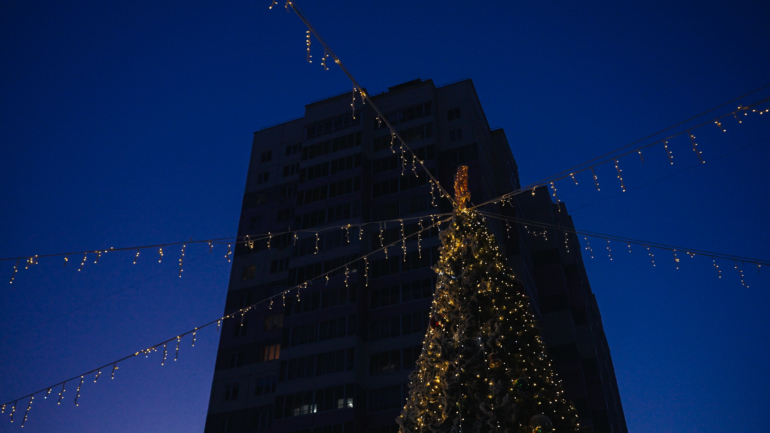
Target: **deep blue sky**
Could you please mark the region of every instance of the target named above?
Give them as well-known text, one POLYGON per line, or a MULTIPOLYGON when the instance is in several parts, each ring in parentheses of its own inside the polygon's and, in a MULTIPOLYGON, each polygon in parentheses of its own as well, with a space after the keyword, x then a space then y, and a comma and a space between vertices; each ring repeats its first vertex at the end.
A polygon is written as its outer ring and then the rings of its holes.
MULTIPOLYGON (((0 115, 2 211, 0 215, 0 257, 137 245, 235 235, 253 130, 303 114, 305 103, 351 89, 339 71, 305 63, 305 28, 281 7, 268 11, 269 0, 217 2, 37 2, 10 0, 0 3, 0 115)), ((527 184, 645 136, 770 82, 770 3, 763 1, 534 2, 352 1, 297 1, 369 93, 419 77, 441 83, 472 77, 492 127, 504 127, 519 165, 522 182, 527 184)), ((592 243, 596 259, 586 258, 589 277, 603 315, 629 429, 634 432, 766 431, 769 381, 767 335, 770 330, 770 269, 761 275, 746 266, 747 288, 741 286, 732 263, 723 262, 720 280, 707 258, 686 259, 676 271, 669 252, 656 252, 656 268, 639 247, 630 255, 617 243, 610 263, 600 242, 592 243)), ((131 253, 109 255, 77 272, 78 256, 63 270, 61 260, 43 260, 8 284, 13 264, 0 261, 0 400, 5 401, 161 341, 222 314, 229 268, 221 246, 211 256, 202 245, 187 250, 184 279, 177 278, 178 247, 167 252, 161 265, 151 254, 142 254, 136 266, 131 253)), ((670 167, 660 146, 647 151, 644 165, 635 157, 621 159, 628 191, 621 196, 612 166, 597 169, 603 191, 596 193, 587 174, 579 176, 580 184, 556 183, 580 229, 769 259, 768 174, 770 115, 749 117, 740 127, 728 120, 726 134, 713 127, 696 132, 707 164, 699 165, 686 139, 671 141, 676 164, 670 167)), ((114 380, 86 381, 78 408, 72 405, 76 384, 70 384, 63 407, 37 398, 25 430, 31 432, 203 431, 218 334, 210 330, 199 333, 195 349, 184 343, 178 362, 161 367, 159 354, 125 363, 114 380)), ((0 432, 17 431, 2 415, 0 432)), ((16 412, 22 419, 25 401, 16 412)))

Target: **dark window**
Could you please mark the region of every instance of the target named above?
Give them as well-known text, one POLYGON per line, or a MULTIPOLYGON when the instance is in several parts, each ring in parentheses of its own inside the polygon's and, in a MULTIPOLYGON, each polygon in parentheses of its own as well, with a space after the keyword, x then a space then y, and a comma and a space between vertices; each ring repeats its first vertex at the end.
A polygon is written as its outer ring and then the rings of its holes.
POLYGON ((251 293, 244 293, 239 296, 238 301, 237 307, 238 309, 242 309, 250 305, 251 303, 251 293))
POLYGON ((259 228, 260 225, 261 227, 263 215, 257 215, 250 218, 249 226, 250 227, 248 228, 253 230, 259 228))
POLYGON ((459 107, 447 111, 447 117, 449 121, 461 118, 461 112, 459 107))
POLYGON ((254 205, 257 206, 264 204, 266 201, 266 196, 263 194, 258 194, 255 196, 254 205))
POLYGON ((270 421, 270 412, 262 410, 253 414, 252 425, 255 430, 262 430, 266 429, 269 425, 270 421))
POLYGON ((291 221, 294 217, 294 208, 288 208, 286 209, 278 210, 276 220, 278 222, 291 221))
POLYGON ((283 177, 286 177, 294 175, 299 171, 299 163, 295 163, 290 165, 284 166, 283 171, 283 177))
POLYGON ((225 389, 225 393, 224 398, 225 401, 236 400, 238 397, 239 386, 238 383, 231 383, 233 384, 228 384, 225 389))
POLYGON ((405 400, 404 389, 404 385, 395 385, 377 389, 369 390, 368 396, 369 404, 368 411, 369 413, 387 410, 399 409, 403 407, 405 400))
POLYGON ((229 423, 229 418, 223 418, 220 420, 219 429, 219 433, 229 433, 228 427, 229 423))
POLYGON ((262 184, 268 182, 270 173, 269 171, 265 171, 258 174, 257 180, 257 184, 262 184))
MULTIPOLYGON (((431 102, 419 104, 385 114, 388 120, 393 126, 401 123, 431 115, 431 102)), ((385 123, 380 120, 377 115, 374 119, 374 130, 385 127, 385 123)))
POLYGON ((283 321, 283 313, 279 313, 265 316, 265 323, 264 330, 270 330, 282 327, 283 321))
POLYGON ((359 124, 361 119, 360 110, 353 113, 349 114, 322 122, 317 123, 306 127, 306 138, 308 139, 327 134, 359 124))
POLYGON ((230 356, 229 364, 229 368, 241 367, 243 360, 243 356, 242 352, 233 352, 230 356))
POLYGON ((402 370, 401 363, 401 350, 399 349, 394 350, 376 353, 370 356, 370 374, 378 374, 402 370))
POLYGON ((371 427, 368 428, 367 433, 399 433, 399 428, 398 424, 387 424, 383 425, 371 427))
POLYGON ((270 377, 257 379, 256 383, 255 394, 256 395, 270 394, 275 392, 275 388, 277 379, 274 375, 270 377))
POLYGON ((283 187, 282 187, 280 191, 281 197, 282 199, 286 199, 292 197, 296 195, 296 185, 288 185, 283 187))
POLYGON ((450 130, 449 133, 449 141, 452 142, 457 141, 462 139, 462 129, 458 129, 454 130, 450 130))
POLYGON ((268 150, 270 151, 263 152, 260 156, 260 162, 263 163, 269 162, 272 158, 272 150, 268 150))
POLYGON ((289 263, 289 258, 283 258, 285 259, 281 259, 273 260, 271 263, 270 273, 273 274, 277 273, 282 272, 288 269, 289 263))
POLYGON ((286 149, 286 154, 287 156, 290 155, 297 153, 299 151, 301 144, 299 143, 296 144, 287 146, 286 149))
POLYGON ((244 321, 236 323, 236 326, 234 332, 234 336, 238 337, 247 335, 248 323, 248 321, 244 321))

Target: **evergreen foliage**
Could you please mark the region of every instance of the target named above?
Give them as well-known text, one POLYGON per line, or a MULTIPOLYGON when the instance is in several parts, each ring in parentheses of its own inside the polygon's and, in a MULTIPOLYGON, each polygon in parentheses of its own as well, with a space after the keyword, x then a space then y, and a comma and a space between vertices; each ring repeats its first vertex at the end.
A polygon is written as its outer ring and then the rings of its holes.
POLYGON ((441 233, 441 256, 435 268, 438 278, 429 327, 415 371, 410 376, 410 391, 405 407, 397 420, 401 433, 430 432, 456 432, 475 433, 490 432, 509 433, 574 432, 578 430, 576 410, 563 398, 563 391, 547 357, 528 298, 523 292, 523 285, 516 280, 500 253, 494 236, 489 233, 481 216, 471 210, 456 210, 450 228, 441 233))

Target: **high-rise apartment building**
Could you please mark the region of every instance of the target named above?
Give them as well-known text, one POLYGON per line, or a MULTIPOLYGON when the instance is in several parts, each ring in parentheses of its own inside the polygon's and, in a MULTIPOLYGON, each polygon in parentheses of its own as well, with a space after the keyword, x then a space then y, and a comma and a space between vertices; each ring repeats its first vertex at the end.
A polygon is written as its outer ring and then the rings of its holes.
MULTIPOLYGON (((295 295, 279 297, 223 324, 205 431, 209 433, 264 432, 330 433, 396 433, 395 420, 404 404, 409 374, 421 352, 435 280, 431 267, 438 257, 438 230, 430 229, 401 243, 401 238, 435 222, 431 214, 451 212, 445 200, 436 209, 426 174, 403 163, 391 147, 391 136, 368 105, 351 105, 351 92, 306 105, 305 116, 255 132, 238 234, 256 239, 250 246, 241 241, 235 248, 225 312, 230 313, 330 271, 332 275, 315 280, 295 295), (394 246, 349 266, 344 265, 366 253, 395 242, 394 246)), ((578 240, 559 231, 488 217, 487 222, 532 301, 553 364, 580 416, 581 425, 586 432, 627 432, 607 341, 603 331, 600 314, 583 265, 578 240)), ((520 188, 516 163, 503 130, 491 130, 470 79, 437 87, 419 79, 392 87, 372 98, 417 155, 450 192, 457 165, 469 165, 471 201, 478 203, 520 188)), ((487 212, 569 228, 573 226, 564 203, 553 203, 546 188, 514 197, 508 204, 485 206, 487 212)))

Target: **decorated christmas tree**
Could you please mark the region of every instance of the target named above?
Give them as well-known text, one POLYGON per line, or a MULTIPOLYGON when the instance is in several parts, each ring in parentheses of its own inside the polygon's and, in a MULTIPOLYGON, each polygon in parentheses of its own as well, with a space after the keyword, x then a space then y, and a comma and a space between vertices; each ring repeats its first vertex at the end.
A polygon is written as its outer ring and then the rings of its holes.
POLYGON ((427 432, 488 433, 576 432, 578 428, 576 411, 564 397, 560 382, 551 368, 529 300, 499 251, 497 242, 486 226, 483 217, 465 206, 469 198, 467 190, 467 168, 460 166, 455 183, 456 207, 449 229, 441 231, 441 257, 435 267, 438 277, 429 327, 423 345, 423 351, 410 378, 410 390, 405 407, 397 420, 401 433, 427 432))

